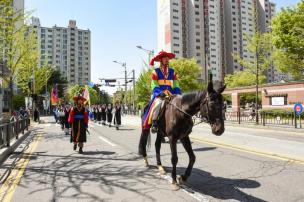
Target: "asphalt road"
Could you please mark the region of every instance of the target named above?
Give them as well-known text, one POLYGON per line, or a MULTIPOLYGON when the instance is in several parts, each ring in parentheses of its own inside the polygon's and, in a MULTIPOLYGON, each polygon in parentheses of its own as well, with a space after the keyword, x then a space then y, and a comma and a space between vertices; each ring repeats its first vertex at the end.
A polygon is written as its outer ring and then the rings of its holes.
MULTIPOLYGON (((137 155, 138 142, 140 133, 139 126, 125 125, 118 131, 113 128, 90 123, 90 132, 83 156, 72 150, 72 146, 69 142, 69 137, 65 136, 57 124, 47 122, 53 119, 47 118, 45 123, 38 126, 35 131, 1 167, 2 183, 0 190, 0 196, 3 201, 65 201, 220 201, 224 200, 233 201, 273 201, 277 202, 296 201, 304 201, 304 163, 281 159, 255 152, 250 152, 242 149, 230 148, 228 144, 224 146, 197 140, 193 140, 193 146, 197 159, 191 176, 185 187, 178 191, 172 191, 169 176, 160 176, 154 166, 145 169, 142 157, 137 155)), ((178 173, 182 174, 188 163, 188 157, 180 143, 178 149, 178 173)), ((169 174, 171 166, 170 162, 171 156, 169 146, 166 142, 162 147, 161 154, 163 163, 169 174)), ((284 149, 288 148, 289 142, 291 151, 293 143, 301 141, 301 137, 294 138, 282 134, 281 138, 276 138, 282 141, 287 137, 284 149)), ((152 144, 149 154, 150 165, 155 165, 154 142, 156 136, 152 135, 152 144)), ((225 130, 228 134, 233 132, 225 130)), ((262 141, 258 137, 256 141, 262 141)), ((297 154, 297 150, 292 153, 297 154)))

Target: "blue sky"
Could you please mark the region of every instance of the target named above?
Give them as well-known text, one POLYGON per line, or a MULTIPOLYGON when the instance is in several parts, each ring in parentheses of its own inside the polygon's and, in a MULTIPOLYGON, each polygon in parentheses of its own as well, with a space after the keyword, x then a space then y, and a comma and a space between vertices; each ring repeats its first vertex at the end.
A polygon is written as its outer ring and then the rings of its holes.
MULTIPOLYGON (((99 82, 98 78, 124 77, 124 75, 122 67, 112 62, 114 60, 122 61, 127 63, 128 73, 134 68, 138 76, 142 68, 142 59, 147 59, 148 57, 145 53, 137 49, 135 45, 142 45, 144 48, 157 50, 156 0, 65 0, 25 0, 25 9, 33 11, 33 16, 40 17, 41 26, 50 27, 56 24, 58 26, 67 26, 70 18, 76 20, 78 28, 83 29, 90 29, 92 38, 91 41, 91 68, 92 74, 91 78, 93 82, 99 82)), ((285 6, 294 5, 301 0, 271 0, 276 3, 278 9, 285 6)), ((114 89, 105 89, 113 92, 114 89)))

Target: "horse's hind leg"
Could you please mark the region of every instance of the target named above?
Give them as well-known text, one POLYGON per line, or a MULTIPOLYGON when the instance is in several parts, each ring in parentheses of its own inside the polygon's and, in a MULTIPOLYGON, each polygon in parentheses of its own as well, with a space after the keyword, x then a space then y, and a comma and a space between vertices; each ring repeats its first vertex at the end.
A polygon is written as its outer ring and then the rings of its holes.
POLYGON ((146 167, 150 166, 149 165, 148 161, 146 148, 149 134, 149 130, 142 130, 141 139, 140 137, 139 146, 139 151, 138 153, 142 155, 144 158, 144 162, 146 167))
POLYGON ((188 178, 191 174, 192 169, 196 159, 195 155, 192 148, 191 142, 189 136, 187 136, 182 139, 181 140, 182 143, 185 149, 188 154, 189 158, 189 163, 184 175, 182 175, 179 179, 179 183, 182 184, 187 181, 188 178))
POLYGON ((160 133, 157 133, 157 137, 155 142, 156 154, 157 164, 159 171, 160 174, 162 175, 166 174, 166 172, 162 165, 161 161, 160 152, 162 140, 163 137, 162 136, 160 133))

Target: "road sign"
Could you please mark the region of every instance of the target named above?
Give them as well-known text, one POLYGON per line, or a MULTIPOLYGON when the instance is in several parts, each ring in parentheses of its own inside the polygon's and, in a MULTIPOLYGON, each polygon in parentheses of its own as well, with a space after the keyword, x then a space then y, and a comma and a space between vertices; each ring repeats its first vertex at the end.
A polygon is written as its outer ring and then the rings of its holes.
POLYGON ((298 103, 294 105, 294 110, 297 115, 299 115, 303 112, 303 108, 302 104, 298 103))

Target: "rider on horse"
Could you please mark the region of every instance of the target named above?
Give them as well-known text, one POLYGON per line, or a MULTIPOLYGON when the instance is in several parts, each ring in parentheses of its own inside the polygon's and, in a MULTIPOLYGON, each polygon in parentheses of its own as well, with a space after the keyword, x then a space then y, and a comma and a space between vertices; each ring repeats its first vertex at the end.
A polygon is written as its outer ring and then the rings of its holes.
POLYGON ((152 81, 151 82, 151 88, 153 91, 152 98, 150 102, 149 106, 144 115, 143 122, 143 129, 149 129, 152 123, 152 133, 156 133, 158 130, 158 126, 157 122, 162 107, 164 103, 164 98, 171 95, 176 94, 181 94, 181 92, 178 81, 178 78, 173 68, 169 67, 169 60, 175 58, 175 54, 162 51, 152 59, 150 63, 151 66, 154 66, 154 62, 160 62, 160 67, 154 69, 151 76, 152 81))

